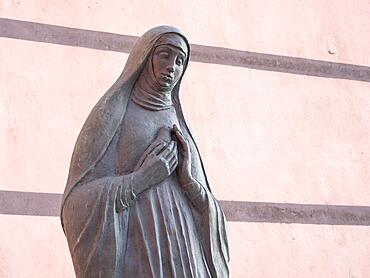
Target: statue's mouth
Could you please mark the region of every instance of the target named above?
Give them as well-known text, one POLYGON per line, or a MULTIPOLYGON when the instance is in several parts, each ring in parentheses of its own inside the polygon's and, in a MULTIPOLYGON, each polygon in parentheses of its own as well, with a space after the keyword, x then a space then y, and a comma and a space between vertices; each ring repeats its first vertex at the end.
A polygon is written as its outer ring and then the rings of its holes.
POLYGON ((162 79, 167 82, 172 82, 173 80, 173 76, 169 74, 162 74, 162 79))

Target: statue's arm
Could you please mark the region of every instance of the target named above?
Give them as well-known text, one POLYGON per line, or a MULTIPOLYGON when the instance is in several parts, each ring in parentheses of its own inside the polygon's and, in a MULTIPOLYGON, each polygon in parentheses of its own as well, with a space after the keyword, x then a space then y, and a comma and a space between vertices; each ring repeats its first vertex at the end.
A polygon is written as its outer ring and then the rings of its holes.
POLYGON ((173 131, 179 144, 179 152, 181 156, 181 161, 178 167, 178 178, 181 185, 184 193, 196 209, 202 212, 208 205, 208 199, 207 197, 208 193, 211 194, 201 183, 192 176, 192 172, 191 170, 192 166, 191 151, 189 144, 179 129, 174 124, 173 131))
POLYGON ((185 195, 196 209, 201 212, 202 212, 206 209, 208 205, 207 196, 207 189, 203 186, 202 186, 200 182, 194 179, 192 179, 189 183, 182 185, 182 188, 185 195))

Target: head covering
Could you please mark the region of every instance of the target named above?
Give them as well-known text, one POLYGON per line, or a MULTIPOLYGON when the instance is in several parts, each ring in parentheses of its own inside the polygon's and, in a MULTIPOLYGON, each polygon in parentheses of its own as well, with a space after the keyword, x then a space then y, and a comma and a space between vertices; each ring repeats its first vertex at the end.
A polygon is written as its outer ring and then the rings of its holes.
POLYGON ((167 33, 163 35, 156 41, 155 46, 155 48, 162 45, 170 45, 178 48, 182 50, 187 57, 188 55, 189 50, 187 42, 183 36, 171 36, 171 33, 167 33))
MULTIPOLYGON (((175 85, 177 84, 178 80, 170 86, 162 86, 158 80, 154 71, 153 58, 157 47, 165 45, 174 47, 184 52, 185 57, 187 57, 188 47, 183 37, 174 33, 167 33, 160 36, 150 53, 146 63, 134 87, 132 94, 132 100, 137 104, 147 109, 157 111, 172 108, 172 92, 175 85)), ((180 77, 183 75, 183 70, 180 77)))
MULTIPOLYGON (((95 168, 96 165, 104 155, 109 145, 117 131, 125 114, 129 98, 136 81, 145 66, 146 62, 156 45, 157 40, 160 40, 164 34, 174 33, 180 35, 185 43, 182 47, 187 49, 187 54, 182 75, 172 91, 172 101, 176 111, 181 129, 188 140, 195 148, 196 152, 192 157, 194 167, 192 167, 194 177, 209 187, 199 152, 184 118, 179 99, 179 90, 182 78, 186 70, 190 54, 190 49, 188 41, 181 31, 174 27, 168 26, 160 26, 151 29, 138 39, 130 53, 123 71, 117 80, 98 102, 90 113, 83 126, 79 135, 72 155, 67 183, 63 196, 62 203, 62 208, 66 199, 74 187, 83 180, 86 175, 95 168)), ((169 40, 166 36, 161 43, 169 40)))
MULTIPOLYGON (((84 181, 88 182, 89 178, 94 176, 98 171, 94 171, 99 162, 105 155, 112 140, 117 133, 123 119, 132 90, 147 60, 157 41, 165 34, 174 33, 183 37, 188 50, 184 66, 183 75, 186 70, 190 54, 189 45, 184 35, 178 29, 168 26, 159 26, 148 31, 138 40, 130 53, 123 71, 117 80, 98 102, 90 113, 83 126, 79 135, 72 155, 67 183, 62 200, 61 219, 63 227, 63 208, 66 200, 74 188, 80 184, 84 187, 84 181)), ((196 222, 203 227, 199 231, 206 258, 212 277, 228 277, 228 266, 229 256, 225 225, 225 218, 220 206, 208 189, 207 194, 207 211, 200 214, 195 214, 196 222)), ((180 127, 189 144, 192 154, 192 176, 204 186, 209 187, 207 179, 198 149, 186 123, 181 107, 179 97, 179 90, 183 74, 172 90, 172 101, 177 114, 180 127)))

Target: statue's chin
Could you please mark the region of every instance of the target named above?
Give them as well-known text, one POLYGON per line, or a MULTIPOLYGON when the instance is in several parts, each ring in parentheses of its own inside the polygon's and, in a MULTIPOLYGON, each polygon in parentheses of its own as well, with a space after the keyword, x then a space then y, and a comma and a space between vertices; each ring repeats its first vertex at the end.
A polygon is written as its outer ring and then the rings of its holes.
POLYGON ((159 79, 159 84, 160 84, 162 88, 167 89, 171 88, 172 84, 172 83, 171 81, 167 81, 162 79, 160 81, 159 79))
POLYGON ((171 90, 172 90, 173 86, 174 87, 172 82, 166 82, 162 81, 160 82, 159 83, 159 84, 161 88, 161 89, 163 92, 167 92, 171 90))

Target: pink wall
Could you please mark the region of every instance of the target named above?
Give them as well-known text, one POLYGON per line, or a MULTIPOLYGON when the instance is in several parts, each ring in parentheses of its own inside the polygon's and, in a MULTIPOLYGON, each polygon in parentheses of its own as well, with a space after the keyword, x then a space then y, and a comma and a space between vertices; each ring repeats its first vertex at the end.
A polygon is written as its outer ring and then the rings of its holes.
MULTIPOLYGON (((370 202, 370 144, 370 83, 257 70, 238 67, 192 62, 189 67, 182 88, 182 99, 185 112, 203 155, 208 175, 216 197, 224 200, 308 204, 368 206, 370 202)), ((162 24, 174 25, 186 32, 191 43, 266 53, 362 65, 370 65, 370 56, 366 54, 370 40, 369 1, 295 1, 189 1, 162 1, 154 5, 149 1, 33 1, 0 2, 0 17, 129 35, 139 36, 151 27, 162 24)), ((78 133, 88 113, 99 98, 115 80, 123 68, 128 54, 0 37, 0 154, 0 190, 59 193, 64 189, 71 153, 78 133)), ((230 222, 228 226, 231 254, 231 277, 367 277, 370 272, 370 226, 302 225, 298 224, 230 222)), ((9 215, 0 214, 0 277, 74 277, 66 242, 57 217, 9 215)))

